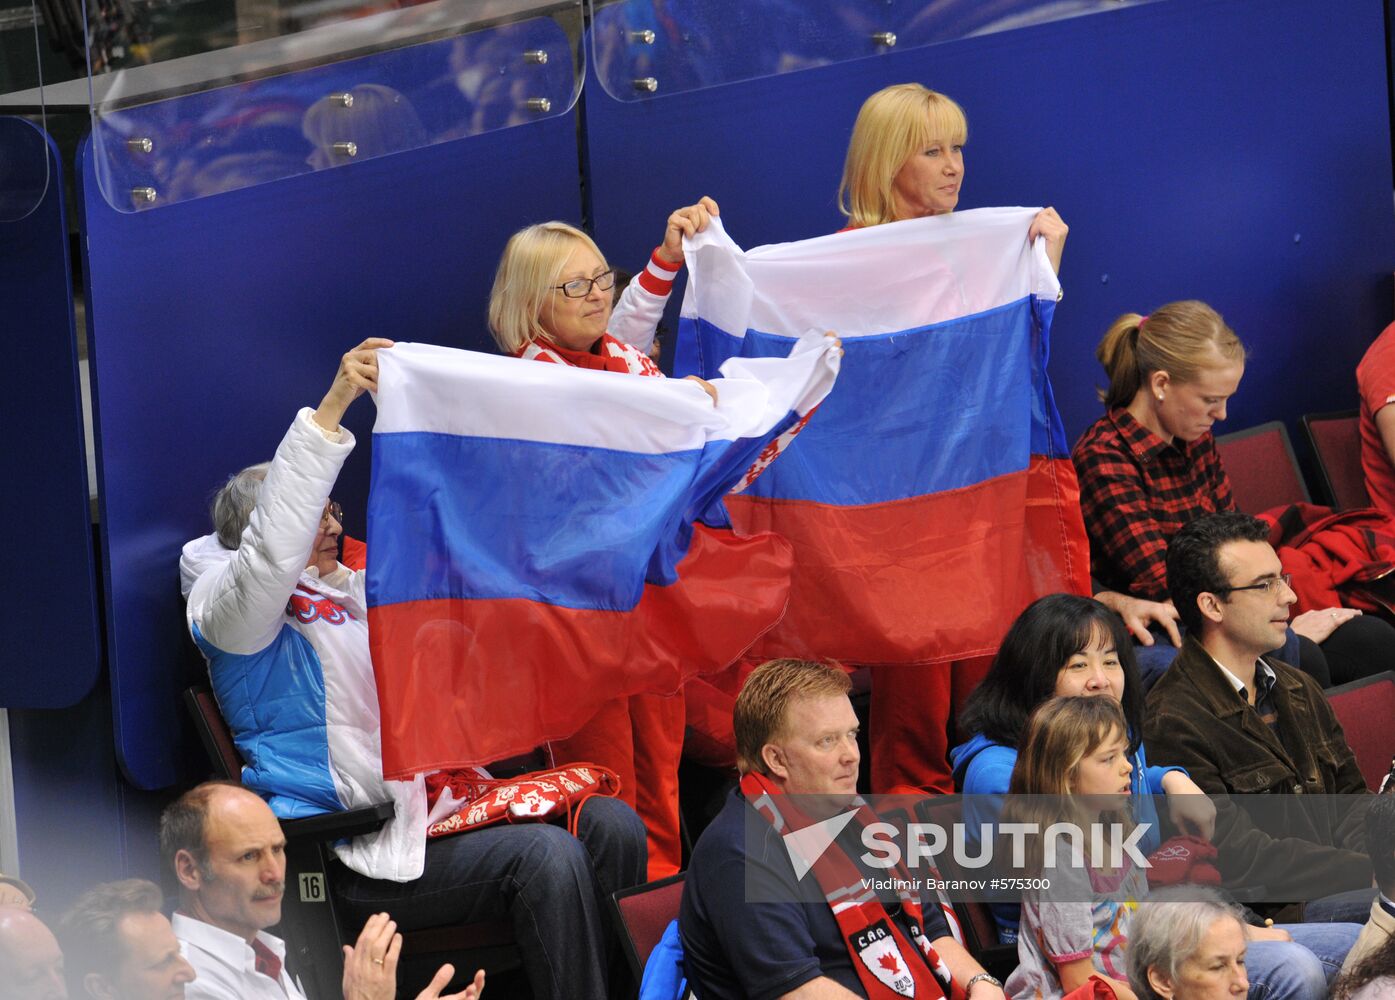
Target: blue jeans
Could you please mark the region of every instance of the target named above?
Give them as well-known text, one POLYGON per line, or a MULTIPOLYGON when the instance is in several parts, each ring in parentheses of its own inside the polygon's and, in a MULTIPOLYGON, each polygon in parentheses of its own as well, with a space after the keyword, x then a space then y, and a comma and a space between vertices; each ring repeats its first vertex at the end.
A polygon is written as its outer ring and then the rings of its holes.
POLYGON ((403 931, 467 923, 506 922, 511 925, 534 998, 608 997, 607 967, 618 952, 609 924, 605 901, 614 891, 644 882, 646 867, 645 829, 635 812, 617 799, 593 798, 582 806, 576 838, 563 827, 547 823, 502 824, 428 842, 424 875, 407 884, 367 879, 341 865, 334 865, 333 890, 348 915, 348 927, 357 928, 372 913, 387 911, 403 931))
POLYGON ((1246 964, 1249 983, 1248 1000, 1322 1000, 1327 997, 1329 984, 1337 977, 1343 962, 1360 932, 1362 925, 1350 923, 1278 924, 1292 936, 1293 942, 1253 941, 1248 944, 1246 964))
POLYGON ((1337 893, 1306 902, 1303 912, 1303 923, 1346 922, 1365 923, 1369 918, 1372 905, 1376 897, 1377 890, 1373 888, 1366 888, 1337 893))

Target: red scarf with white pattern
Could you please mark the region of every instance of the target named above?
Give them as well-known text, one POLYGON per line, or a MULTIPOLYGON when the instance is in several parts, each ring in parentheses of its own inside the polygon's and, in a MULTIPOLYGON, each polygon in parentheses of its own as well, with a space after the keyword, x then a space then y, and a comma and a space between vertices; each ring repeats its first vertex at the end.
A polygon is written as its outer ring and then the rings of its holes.
POLYGON ((631 345, 622 342, 607 333, 594 346, 594 351, 577 351, 562 347, 549 340, 541 339, 527 344, 515 354, 521 358, 569 365, 582 368, 657 377, 664 377, 662 372, 648 356, 631 345))
MULTIPOLYGON (((912 892, 910 876, 902 865, 888 871, 885 876, 896 879, 897 890, 914 942, 908 941, 899 921, 890 917, 875 890, 867 887, 864 875, 843 850, 831 844, 813 863, 811 868, 838 924, 858 976, 869 1000, 894 1000, 899 997, 926 1000, 961 999, 965 996, 924 932, 923 912, 918 893, 912 892)), ((750 771, 741 778, 740 787, 747 802, 783 836, 817 823, 800 811, 794 797, 782 793, 767 776, 750 771)), ((880 821, 860 796, 850 802, 859 810, 854 823, 864 826, 880 821)))

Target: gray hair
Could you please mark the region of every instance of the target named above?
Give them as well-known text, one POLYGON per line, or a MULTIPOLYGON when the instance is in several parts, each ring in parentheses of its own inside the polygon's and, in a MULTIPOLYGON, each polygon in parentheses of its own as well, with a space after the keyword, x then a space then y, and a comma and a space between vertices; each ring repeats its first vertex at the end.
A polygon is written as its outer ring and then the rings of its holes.
POLYGON ((224 548, 235 549, 239 547, 242 535, 248 525, 252 511, 257 505, 270 462, 263 462, 246 468, 230 477, 227 482, 215 495, 211 503, 210 512, 217 537, 224 548))
POLYGON ((1169 980, 1176 982, 1182 964, 1195 954, 1206 934, 1217 921, 1224 918, 1234 919, 1243 929, 1245 922, 1239 909, 1225 900, 1213 889, 1192 885, 1165 888, 1152 893, 1140 903, 1129 924, 1127 958, 1128 982, 1140 1000, 1161 1000, 1149 982, 1148 969, 1154 968, 1165 974, 1169 980))

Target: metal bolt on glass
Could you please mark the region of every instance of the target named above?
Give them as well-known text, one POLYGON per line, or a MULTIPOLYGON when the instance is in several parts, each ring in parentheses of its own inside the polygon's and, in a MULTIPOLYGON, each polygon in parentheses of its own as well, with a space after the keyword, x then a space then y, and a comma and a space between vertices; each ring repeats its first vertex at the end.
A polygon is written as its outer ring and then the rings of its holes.
POLYGON ((132 200, 137 204, 151 204, 155 202, 157 197, 157 192, 154 187, 135 187, 131 191, 132 200))
POLYGON ((330 94, 328 99, 332 102, 340 105, 346 108, 352 108, 354 101, 354 97, 352 93, 344 92, 330 94))
POLYGON ((654 44, 656 37, 654 31, 647 29, 643 29, 629 32, 629 39, 631 43, 638 44, 650 45, 654 44))
POLYGON ((332 149, 335 154, 344 156, 350 158, 356 157, 358 150, 357 143, 350 141, 342 141, 333 143, 332 149))
POLYGON ((127 139, 126 144, 127 148, 132 152, 144 154, 150 154, 153 150, 153 143, 151 139, 147 137, 138 137, 127 139))
POLYGON ((894 47, 897 43, 897 37, 894 32, 886 31, 872 34, 871 39, 874 44, 887 47, 894 47))
POLYGON ((640 92, 653 93, 657 91, 658 87, 658 82, 656 78, 652 77, 646 77, 633 80, 633 85, 635 90, 640 92))
POLYGON ((550 112, 551 106, 550 98, 529 98, 526 102, 526 106, 529 110, 542 113, 550 112))
POLYGON ((531 64, 542 65, 547 64, 549 57, 548 51, 539 49, 525 51, 523 54, 524 61, 531 64))

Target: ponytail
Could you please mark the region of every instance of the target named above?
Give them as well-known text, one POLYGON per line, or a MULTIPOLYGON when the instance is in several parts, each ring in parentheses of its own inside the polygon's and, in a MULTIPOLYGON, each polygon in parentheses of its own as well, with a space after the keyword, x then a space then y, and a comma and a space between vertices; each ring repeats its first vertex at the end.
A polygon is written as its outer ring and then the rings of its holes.
POLYGON ((1175 381, 1184 383, 1197 381, 1203 370, 1214 364, 1213 353, 1228 362, 1246 360, 1247 351, 1234 332, 1214 309, 1197 299, 1168 303, 1146 316, 1128 312, 1114 321, 1097 346, 1096 357, 1104 368, 1109 381, 1108 389, 1098 390, 1098 396, 1108 409, 1127 407, 1154 372, 1164 371, 1175 381))
POLYGON ((1101 339, 1095 353, 1109 380, 1108 389, 1097 389, 1097 396, 1109 410, 1129 405, 1142 382, 1143 374, 1139 369, 1138 344, 1142 315, 1128 312, 1116 319, 1101 339))

